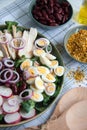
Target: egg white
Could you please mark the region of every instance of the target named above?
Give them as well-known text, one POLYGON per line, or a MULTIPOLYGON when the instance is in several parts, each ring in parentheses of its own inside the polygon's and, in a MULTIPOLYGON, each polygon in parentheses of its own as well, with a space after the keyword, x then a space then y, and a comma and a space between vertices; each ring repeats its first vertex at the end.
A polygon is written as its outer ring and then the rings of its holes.
POLYGON ((50 73, 50 71, 47 67, 43 66, 38 66, 37 68, 39 75, 45 75, 49 73, 50 73))
POLYGON ((38 92, 34 91, 33 90, 33 94, 31 98, 31 99, 36 102, 40 102, 43 101, 44 98, 42 94, 38 92))
POLYGON ((45 93, 50 96, 51 96, 55 93, 56 87, 57 86, 53 83, 47 83, 45 89, 45 93))
POLYGON ((45 55, 45 51, 42 49, 35 49, 33 52, 34 56, 40 57, 41 55, 45 55))
POLYGON ((54 73, 58 76, 62 76, 64 73, 64 67, 62 66, 58 66, 58 67, 54 69, 54 73))
POLYGON ((23 62, 22 63, 20 66, 21 70, 26 70, 30 67, 32 66, 32 61, 29 59, 27 59, 23 62))
POLYGON ((51 83, 56 81, 55 77, 50 73, 46 75, 42 75, 42 80, 46 82, 51 83))
POLYGON ((35 78, 35 85, 37 89, 44 90, 45 89, 43 80, 42 80, 39 76, 35 78))

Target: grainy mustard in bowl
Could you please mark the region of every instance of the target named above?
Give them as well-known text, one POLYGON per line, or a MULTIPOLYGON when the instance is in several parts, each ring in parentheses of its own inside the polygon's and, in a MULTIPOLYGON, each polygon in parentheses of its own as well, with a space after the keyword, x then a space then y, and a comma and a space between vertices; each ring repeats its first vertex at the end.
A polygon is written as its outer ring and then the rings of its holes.
POLYGON ((74 59, 82 63, 87 63, 87 26, 79 25, 81 26, 77 26, 69 30, 65 36, 64 41, 64 46, 67 53, 74 59))

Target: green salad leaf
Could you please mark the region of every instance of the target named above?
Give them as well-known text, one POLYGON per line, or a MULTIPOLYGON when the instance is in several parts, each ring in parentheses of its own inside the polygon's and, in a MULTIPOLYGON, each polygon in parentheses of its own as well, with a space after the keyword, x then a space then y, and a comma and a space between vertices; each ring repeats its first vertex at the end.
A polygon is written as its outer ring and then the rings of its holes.
POLYGON ((25 58, 27 57, 23 56, 19 59, 16 59, 15 62, 15 66, 16 68, 20 67, 21 63, 25 60, 27 59, 25 58))
POLYGON ((21 107, 22 111, 27 112, 27 113, 32 109, 35 107, 35 102, 32 100, 25 100, 27 101, 23 101, 21 104, 21 107))
POLYGON ((13 21, 5 21, 6 26, 7 24, 7 29, 11 34, 12 32, 12 27, 13 25, 17 26, 19 24, 17 22, 13 21))
POLYGON ((3 120, 4 116, 3 114, 0 114, 0 122, 3 120))

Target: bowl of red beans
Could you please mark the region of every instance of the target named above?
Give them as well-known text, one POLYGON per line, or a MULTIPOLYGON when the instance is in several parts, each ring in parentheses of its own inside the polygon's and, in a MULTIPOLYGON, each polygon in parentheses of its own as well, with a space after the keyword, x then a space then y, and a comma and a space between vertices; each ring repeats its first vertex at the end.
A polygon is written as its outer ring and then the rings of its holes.
POLYGON ((73 9, 71 4, 66 0, 32 0, 31 4, 30 2, 29 10, 30 16, 35 23, 41 27, 47 29, 54 29, 58 27, 60 27, 64 25, 69 22, 72 18, 73 14, 73 9))

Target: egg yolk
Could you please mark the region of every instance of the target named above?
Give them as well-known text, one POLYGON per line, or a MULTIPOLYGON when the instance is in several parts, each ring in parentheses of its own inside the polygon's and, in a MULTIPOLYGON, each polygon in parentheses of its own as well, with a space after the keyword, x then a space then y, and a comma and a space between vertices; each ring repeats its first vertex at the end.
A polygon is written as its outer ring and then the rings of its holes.
POLYGON ((43 86, 43 81, 42 80, 38 80, 37 82, 38 86, 41 86, 39 87, 43 86))
POLYGON ((50 93, 55 91, 55 88, 52 86, 48 87, 47 86, 47 91, 50 92, 50 93))
POLYGON ((43 50, 39 49, 37 49, 36 52, 38 54, 43 54, 45 52, 43 50))
POLYGON ((55 78, 51 75, 53 74, 47 74, 46 77, 47 79, 52 80, 55 78))
POLYGON ((46 40, 39 40, 38 43, 38 45, 44 46, 46 42, 44 41, 46 40))
POLYGON ((39 99, 39 94, 38 93, 34 93, 33 96, 33 98, 38 99, 39 99))
POLYGON ((29 69, 28 71, 30 74, 30 75, 34 76, 35 75, 35 71, 33 69, 29 69))
POLYGON ((21 66, 23 69, 28 69, 30 67, 30 63, 28 61, 24 61, 21 66))
POLYGON ((58 73, 62 73, 63 69, 62 71, 62 68, 56 68, 56 72, 58 73))
POLYGON ((42 67, 39 67, 37 68, 38 70, 41 74, 45 74, 46 73, 46 69, 42 67))
POLYGON ((55 60, 51 62, 52 67, 53 66, 57 64, 57 61, 55 60))

